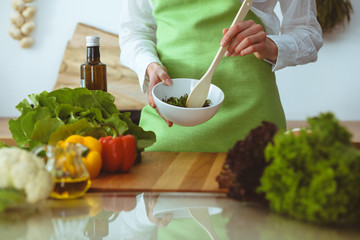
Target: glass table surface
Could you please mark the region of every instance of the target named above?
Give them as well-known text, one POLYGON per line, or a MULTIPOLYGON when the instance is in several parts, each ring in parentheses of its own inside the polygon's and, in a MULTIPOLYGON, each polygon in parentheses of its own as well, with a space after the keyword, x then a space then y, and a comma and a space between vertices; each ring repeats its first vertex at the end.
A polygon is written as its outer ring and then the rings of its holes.
POLYGON ((228 198, 225 194, 197 193, 156 193, 152 192, 138 193, 120 193, 88 193, 82 198, 71 200, 54 200, 50 199, 36 205, 19 206, 8 210, 0 214, 0 239, 34 239, 38 240, 49 239, 123 239, 223 239, 296 240, 321 240, 360 239, 360 226, 322 226, 301 222, 287 217, 272 213, 263 205, 256 203, 245 203, 228 198))

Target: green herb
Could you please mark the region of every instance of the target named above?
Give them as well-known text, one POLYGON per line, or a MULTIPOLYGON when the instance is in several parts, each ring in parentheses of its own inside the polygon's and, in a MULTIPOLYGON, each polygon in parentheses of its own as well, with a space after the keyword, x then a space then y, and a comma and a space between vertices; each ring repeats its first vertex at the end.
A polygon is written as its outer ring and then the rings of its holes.
MULTIPOLYGON (((184 94, 186 95, 179 97, 181 98, 174 97, 166 98, 166 97, 162 99, 163 102, 176 106, 182 107, 186 107, 186 103, 188 96, 188 94, 184 94)), ((203 107, 209 107, 211 104, 211 100, 209 99, 207 99, 204 104, 203 107)))
POLYGON ((291 216, 297 219, 319 223, 330 223, 342 221, 349 222, 360 220, 360 153, 351 142, 351 135, 338 121, 332 113, 326 113, 316 117, 308 119, 310 129, 302 129, 299 135, 279 133, 274 137, 273 144, 269 144, 265 150, 265 157, 271 165, 267 166, 261 179, 261 185, 258 189, 259 193, 264 193, 273 211, 291 216))
POLYGON ((115 136, 122 134, 133 134, 137 139, 138 150, 141 151, 145 148, 151 146, 155 141, 155 134, 150 131, 145 131, 140 127, 133 123, 130 118, 130 113, 120 113, 113 101, 116 99, 111 94, 98 90, 89 90, 85 88, 79 88, 73 89, 67 88, 63 88, 50 92, 43 92, 39 94, 35 94, 29 95, 32 105, 25 99, 15 107, 21 112, 21 116, 15 120, 9 120, 9 127, 13 137, 19 147, 25 147, 27 146, 31 149, 40 144, 52 144, 71 135, 76 134, 93 136, 97 138, 110 135, 115 136))

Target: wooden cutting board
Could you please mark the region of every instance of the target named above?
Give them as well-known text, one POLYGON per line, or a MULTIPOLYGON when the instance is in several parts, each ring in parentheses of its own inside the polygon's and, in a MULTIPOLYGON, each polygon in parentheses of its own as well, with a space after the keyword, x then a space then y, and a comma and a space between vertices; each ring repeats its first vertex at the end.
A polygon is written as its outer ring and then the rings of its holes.
POLYGON ((150 152, 142 152, 142 162, 131 169, 129 173, 123 174, 102 174, 93 180, 91 186, 90 191, 130 191, 141 192, 145 191, 188 192, 200 192, 223 193, 227 190, 218 188, 218 184, 215 179, 220 172, 226 157, 226 153, 204 153, 150 152))
POLYGON ((107 70, 108 92, 115 96, 115 103, 119 110, 140 110, 148 103, 146 94, 143 94, 140 89, 137 76, 134 72, 120 63, 120 48, 118 42, 118 36, 84 24, 80 23, 77 25, 72 38, 68 43, 62 61, 57 80, 53 88, 54 90, 63 87, 75 88, 80 86, 80 65, 86 61, 86 52, 85 37, 91 35, 100 36, 100 47, 101 61, 107 65, 107 70))

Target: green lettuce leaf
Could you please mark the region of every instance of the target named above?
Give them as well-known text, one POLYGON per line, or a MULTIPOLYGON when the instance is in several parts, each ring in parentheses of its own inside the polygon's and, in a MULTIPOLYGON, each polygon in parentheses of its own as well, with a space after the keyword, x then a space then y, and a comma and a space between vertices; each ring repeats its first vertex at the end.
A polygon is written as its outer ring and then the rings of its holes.
POLYGON ((93 124, 89 122, 85 119, 82 119, 74 123, 59 126, 50 136, 48 142, 50 144, 54 144, 58 141, 65 139, 70 136, 76 134, 83 133, 81 132, 86 132, 86 130, 92 129, 96 126, 93 124))
POLYGON ((131 134, 135 136, 138 142, 138 150, 142 151, 143 149, 152 145, 156 140, 155 134, 150 131, 145 131, 140 127, 133 123, 129 117, 129 113, 120 113, 115 104, 115 97, 109 93, 97 90, 89 90, 85 88, 77 88, 73 89, 67 88, 63 88, 50 92, 44 91, 38 94, 32 94, 28 96, 31 101, 31 105, 26 98, 15 107, 22 113, 16 120, 12 119, 9 122, 9 127, 13 138, 20 147, 28 147, 31 149, 40 144, 45 144, 54 143, 59 140, 64 139, 68 136, 73 134, 88 135, 93 136, 98 138, 104 136, 115 136, 121 134, 131 134))
POLYGON ((31 139, 42 143, 48 143, 50 138, 51 134, 56 131, 59 127, 64 125, 64 123, 59 119, 55 118, 51 118, 49 119, 41 119, 35 122, 34 130, 31 139))
POLYGON ((119 116, 123 121, 127 123, 128 127, 128 129, 124 134, 124 135, 129 134, 136 136, 138 149, 142 150, 146 148, 151 146, 156 140, 156 136, 154 132, 150 131, 145 131, 140 127, 132 122, 130 118, 130 114, 131 113, 128 112, 124 113, 120 113, 119 116))
POLYGON ((310 129, 302 129, 298 135, 279 133, 275 136, 273 143, 268 145, 265 150, 266 159, 270 164, 264 171, 258 191, 265 193, 272 210, 301 220, 318 223, 355 222, 360 220, 360 211, 359 207, 360 197, 360 153, 351 142, 351 133, 341 125, 332 113, 324 113, 316 117, 308 119, 310 129))

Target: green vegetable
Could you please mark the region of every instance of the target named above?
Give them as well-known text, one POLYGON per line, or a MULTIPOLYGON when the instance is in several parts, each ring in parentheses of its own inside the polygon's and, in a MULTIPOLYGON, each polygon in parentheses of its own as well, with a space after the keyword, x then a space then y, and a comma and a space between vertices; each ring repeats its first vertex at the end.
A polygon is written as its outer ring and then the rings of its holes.
POLYGON ((0 188, 0 212, 4 211, 7 207, 14 205, 20 204, 25 202, 26 198, 24 191, 11 188, 0 188))
POLYGON ((8 145, 2 141, 0 141, 0 148, 7 147, 8 147, 8 145))
POLYGON ((351 142, 351 135, 338 121, 332 113, 324 113, 316 117, 308 119, 310 129, 302 129, 299 135, 291 134, 277 133, 274 138, 273 144, 269 144, 265 150, 265 157, 271 165, 267 166, 261 179, 261 185, 258 189, 259 193, 264 193, 273 211, 291 216, 297 219, 317 223, 351 222, 360 220, 360 153, 351 142))
POLYGON ((109 135, 114 136, 121 134, 125 135, 130 134, 136 136, 138 150, 141 151, 145 148, 151 146, 155 141, 155 134, 150 131, 145 131, 130 120, 130 113, 120 113, 113 101, 116 99, 111 94, 98 90, 89 90, 85 88, 79 88, 73 89, 67 88, 63 88, 50 92, 43 91, 42 93, 29 95, 32 105, 25 99, 19 103, 16 107, 22 114, 18 119, 9 121, 9 127, 13 137, 19 147, 24 147, 28 146, 31 149, 40 144, 51 144, 75 134, 92 136, 98 138, 109 135))
MULTIPOLYGON (((34 203, 39 202, 47 198, 53 188, 53 177, 46 167, 44 159, 36 156, 31 152, 18 147, 0 148, 0 189, 14 189, 24 191, 27 203, 33 204, 34 203)), ((14 192, 5 191, 2 196, 7 195, 14 192)))
MULTIPOLYGON (((188 96, 188 94, 184 94, 186 95, 179 97, 181 98, 174 97, 166 98, 162 99, 163 102, 176 106, 182 107, 186 107, 186 103, 188 96)), ((204 104, 203 107, 209 107, 211 104, 211 100, 207 99, 204 104)))

